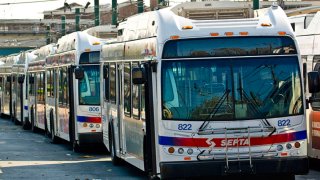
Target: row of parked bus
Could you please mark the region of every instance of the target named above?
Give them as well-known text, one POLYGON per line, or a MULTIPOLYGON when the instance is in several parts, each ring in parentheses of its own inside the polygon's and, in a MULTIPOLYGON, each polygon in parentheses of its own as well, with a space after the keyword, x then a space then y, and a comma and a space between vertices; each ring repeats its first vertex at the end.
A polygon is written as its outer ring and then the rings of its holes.
MULTIPOLYGON (((302 64, 301 56, 297 41, 289 21, 282 9, 275 4, 257 18, 225 20, 193 20, 176 14, 183 4, 133 16, 120 23, 117 27, 117 38, 107 40, 94 37, 85 32, 74 32, 59 39, 58 43, 0 58, 0 89, 1 113, 12 118, 14 122, 32 130, 42 129, 50 136, 53 142, 63 139, 72 143, 74 150, 89 144, 103 142, 110 153, 114 164, 125 161, 148 173, 150 177, 172 178, 195 177, 240 173, 247 174, 278 175, 283 179, 294 179, 294 174, 304 174, 308 172, 308 163, 307 148, 312 142, 308 136, 312 132, 314 136, 320 136, 318 123, 309 122, 305 109, 315 112, 315 107, 319 90, 319 72, 307 72, 307 66, 302 64), (308 90, 311 94, 306 96, 308 90)), ((311 146, 318 151, 319 146, 311 146)), ((319 67, 314 62, 312 67, 319 67)))

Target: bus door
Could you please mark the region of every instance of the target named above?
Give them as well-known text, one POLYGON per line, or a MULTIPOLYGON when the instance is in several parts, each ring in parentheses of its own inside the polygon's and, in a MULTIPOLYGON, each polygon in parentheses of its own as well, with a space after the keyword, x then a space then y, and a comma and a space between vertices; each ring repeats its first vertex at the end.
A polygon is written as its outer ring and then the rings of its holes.
POLYGON ((123 143, 123 139, 125 136, 123 129, 123 92, 123 65, 121 64, 117 64, 117 93, 118 107, 117 111, 118 131, 120 135, 119 138, 119 146, 120 154, 124 153, 123 152, 124 145, 123 143))
POLYGON ((66 140, 70 141, 69 130, 69 113, 70 109, 69 104, 69 90, 68 92, 69 87, 69 83, 67 67, 61 67, 59 70, 59 81, 58 86, 59 84, 58 93, 58 111, 57 109, 58 116, 57 127, 59 135, 59 137, 60 137, 66 140))

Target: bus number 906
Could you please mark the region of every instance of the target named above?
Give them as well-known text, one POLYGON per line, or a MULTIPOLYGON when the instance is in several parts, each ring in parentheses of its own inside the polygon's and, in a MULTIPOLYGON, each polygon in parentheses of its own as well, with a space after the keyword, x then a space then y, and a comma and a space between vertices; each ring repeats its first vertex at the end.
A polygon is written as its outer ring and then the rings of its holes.
POLYGON ((99 107, 89 107, 89 112, 99 112, 99 107))

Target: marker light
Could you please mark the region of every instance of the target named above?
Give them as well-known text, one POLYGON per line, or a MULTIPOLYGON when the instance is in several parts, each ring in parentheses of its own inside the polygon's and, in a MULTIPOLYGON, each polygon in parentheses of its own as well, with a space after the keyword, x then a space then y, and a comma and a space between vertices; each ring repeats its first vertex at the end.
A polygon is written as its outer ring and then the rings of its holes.
POLYGON ((277 151, 282 151, 283 150, 283 146, 281 145, 277 145, 277 151))
POLYGON ((281 152, 280 155, 283 156, 288 156, 288 152, 281 152))
POLYGON ((247 36, 248 34, 248 32, 240 32, 238 33, 242 36, 247 36))
POLYGON ((219 36, 219 33, 210 33, 210 35, 214 37, 219 36))
POLYGON ((234 33, 232 32, 225 32, 225 35, 228 36, 233 36, 234 33))
POLYGON ((100 42, 94 42, 93 45, 100 45, 100 42))
POLYGON ((86 52, 90 52, 92 50, 90 48, 86 48, 85 51, 86 52))
POLYGON ((281 36, 287 35, 286 34, 286 32, 282 31, 281 31, 277 33, 281 36))
POLYGON ((175 40, 181 38, 177 35, 172 35, 174 36, 170 36, 170 39, 175 40))
POLYGON ((179 148, 178 151, 179 154, 183 154, 184 150, 183 148, 179 148))
POLYGON ((286 143, 286 147, 289 151, 292 147, 292 146, 289 142, 287 145, 286 143))
POLYGON ((183 160, 191 160, 191 157, 187 156, 183 158, 185 159, 183 160))
POLYGON ((266 27, 268 27, 273 26, 269 23, 262 23, 261 26, 266 27))
POLYGON ((300 148, 301 145, 300 142, 295 142, 294 146, 296 147, 294 148, 300 148))
POLYGON ((175 152, 173 151, 175 151, 173 147, 169 147, 168 150, 168 152, 171 154, 175 152))
POLYGON ((185 30, 186 29, 193 29, 193 26, 184 26, 181 28, 185 30))

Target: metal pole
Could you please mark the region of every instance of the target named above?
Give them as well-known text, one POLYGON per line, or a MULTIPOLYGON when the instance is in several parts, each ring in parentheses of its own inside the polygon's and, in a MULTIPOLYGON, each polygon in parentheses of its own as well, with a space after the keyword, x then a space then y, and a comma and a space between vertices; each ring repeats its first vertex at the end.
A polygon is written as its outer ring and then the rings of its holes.
POLYGON ((253 0, 253 10, 255 10, 259 9, 259 0, 253 0))
POLYGON ((117 25, 117 0, 112 0, 112 25, 117 25))
POLYGON ((51 38, 50 29, 50 25, 47 25, 46 28, 46 44, 50 44, 51 42, 51 38))
POLYGON ((99 5, 99 0, 95 0, 94 2, 94 6, 95 20, 95 26, 99 26, 100 24, 100 20, 99 5))
POLYGON ((66 23, 66 17, 67 16, 63 15, 61 17, 62 24, 61 22, 61 33, 63 37, 66 33, 66 25, 65 27, 66 23))
POLYGON ((76 8, 75 11, 75 26, 76 24, 75 29, 76 31, 80 31, 80 8, 76 8))
POLYGON ((138 9, 138 13, 142 13, 144 10, 143 0, 138 0, 137 3, 138 9))

